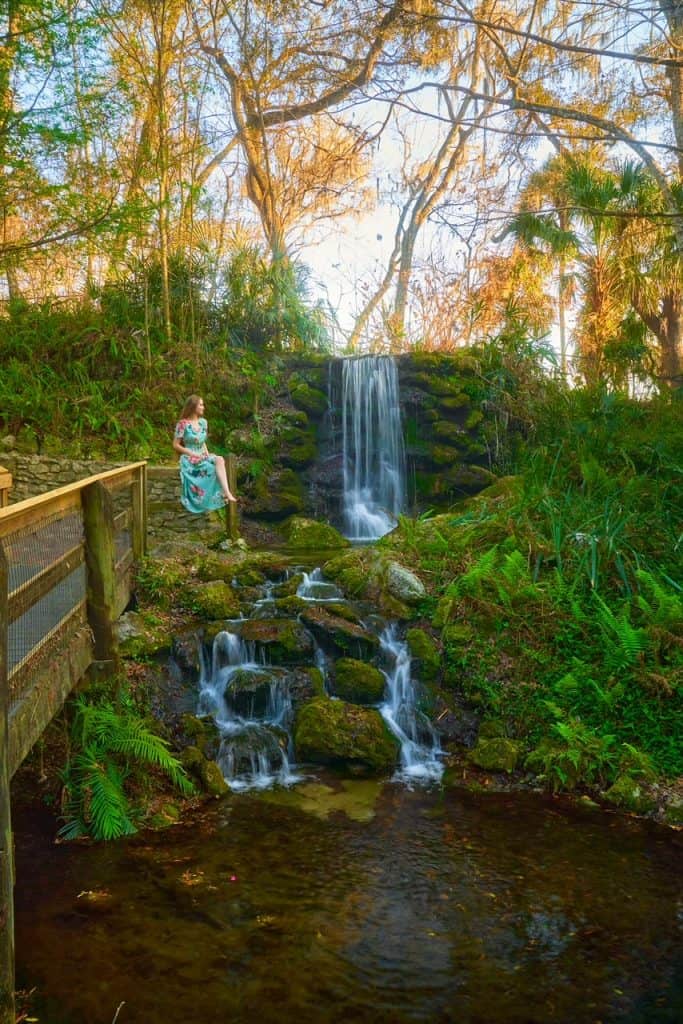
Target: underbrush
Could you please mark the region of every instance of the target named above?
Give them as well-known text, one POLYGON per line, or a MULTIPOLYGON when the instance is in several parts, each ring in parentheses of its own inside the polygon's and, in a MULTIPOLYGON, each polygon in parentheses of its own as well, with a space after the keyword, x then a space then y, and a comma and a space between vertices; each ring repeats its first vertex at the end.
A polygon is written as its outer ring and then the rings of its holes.
POLYGON ((543 777, 553 789, 609 784, 622 774, 636 778, 673 777, 683 774, 683 590, 680 577, 683 549, 683 401, 634 402, 613 395, 568 392, 553 396, 552 408, 537 403, 533 429, 507 451, 507 477, 447 515, 404 522, 388 543, 402 546, 431 585, 431 597, 424 609, 442 636, 446 685, 460 691, 486 716, 503 720, 508 735, 524 741, 527 767, 543 777))

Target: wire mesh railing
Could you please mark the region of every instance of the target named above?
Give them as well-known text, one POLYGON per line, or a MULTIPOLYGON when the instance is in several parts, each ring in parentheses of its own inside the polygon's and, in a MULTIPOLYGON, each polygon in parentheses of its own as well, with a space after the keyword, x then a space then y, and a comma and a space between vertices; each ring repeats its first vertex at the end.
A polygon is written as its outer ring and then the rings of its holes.
MULTIPOLYGON (((92 660, 107 659, 114 621, 128 602, 131 591, 133 562, 144 554, 146 531, 146 463, 135 463, 0 509, 0 578, 7 593, 0 593, 0 695, 7 708, 11 735, 13 718, 25 702, 35 700, 34 688, 47 677, 60 675, 59 660, 71 657, 74 637, 89 648, 92 660)), ((43 716, 33 710, 32 717, 39 721, 43 716)))

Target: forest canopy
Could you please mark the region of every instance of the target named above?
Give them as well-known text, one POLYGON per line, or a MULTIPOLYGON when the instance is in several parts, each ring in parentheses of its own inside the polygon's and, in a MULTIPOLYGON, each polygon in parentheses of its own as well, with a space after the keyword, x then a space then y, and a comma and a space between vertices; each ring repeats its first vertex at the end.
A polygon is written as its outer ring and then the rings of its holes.
POLYGON ((524 3, 519 0, 286 0, 236 0, 100 2, 85 0, 5 0, 0 37, 0 287, 5 317, 27 306, 74 308, 88 303, 110 313, 117 331, 128 314, 125 347, 137 346, 146 365, 181 344, 194 353, 219 333, 223 342, 278 352, 333 345, 354 350, 450 349, 484 341, 520 323, 533 338, 549 337, 560 369, 574 381, 601 379, 621 389, 640 377, 667 386, 679 383, 682 370, 680 245, 683 239, 681 172, 683 165, 683 6, 670 0, 524 3), (342 298, 328 257, 334 239, 349 287, 342 298), (375 259, 353 243, 378 224, 375 259))

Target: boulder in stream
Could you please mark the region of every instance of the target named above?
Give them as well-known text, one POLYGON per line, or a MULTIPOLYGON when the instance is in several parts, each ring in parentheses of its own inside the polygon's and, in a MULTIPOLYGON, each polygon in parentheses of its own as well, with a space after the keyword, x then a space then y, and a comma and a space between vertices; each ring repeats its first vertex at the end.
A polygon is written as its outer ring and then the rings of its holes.
POLYGON ((391 770, 397 763, 399 751, 399 743, 377 710, 361 707, 321 696, 302 707, 297 714, 294 733, 294 742, 298 761, 332 766, 357 771, 378 772, 391 770))
POLYGON ((385 678, 382 672, 374 666, 352 658, 341 658, 334 663, 334 691, 339 697, 348 702, 360 704, 376 704, 382 701, 386 684, 385 678))
POLYGON ((350 543, 348 539, 344 537, 332 526, 326 523, 294 515, 287 523, 285 531, 289 547, 295 550, 319 551, 349 547, 350 543))
POLYGON ((336 654, 354 656, 363 660, 372 658, 377 652, 379 645, 378 637, 360 625, 332 613, 323 605, 314 605, 305 610, 300 617, 302 622, 307 626, 324 649, 336 654))
POLYGON ((290 664, 313 658, 313 641, 311 636, 299 621, 292 619, 250 619, 240 623, 240 633, 243 640, 256 643, 259 648, 265 651, 269 664, 290 664))
POLYGON ((225 699, 228 707, 238 715, 245 718, 263 718, 270 702, 271 688, 275 682, 273 678, 268 672, 256 669, 240 668, 231 675, 225 691, 225 699))

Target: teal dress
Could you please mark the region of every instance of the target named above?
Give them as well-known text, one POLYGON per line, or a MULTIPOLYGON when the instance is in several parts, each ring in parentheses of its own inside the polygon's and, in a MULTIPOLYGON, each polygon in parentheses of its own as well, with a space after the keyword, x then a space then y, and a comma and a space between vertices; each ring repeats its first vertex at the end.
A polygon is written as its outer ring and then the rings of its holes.
POLYGON ((225 506, 222 490, 216 475, 215 456, 208 454, 206 446, 207 432, 207 420, 201 417, 195 427, 189 420, 181 420, 177 423, 174 436, 181 442, 182 446, 197 454, 190 455, 182 454, 180 458, 181 502, 184 508, 193 513, 201 513, 219 509, 225 506))

